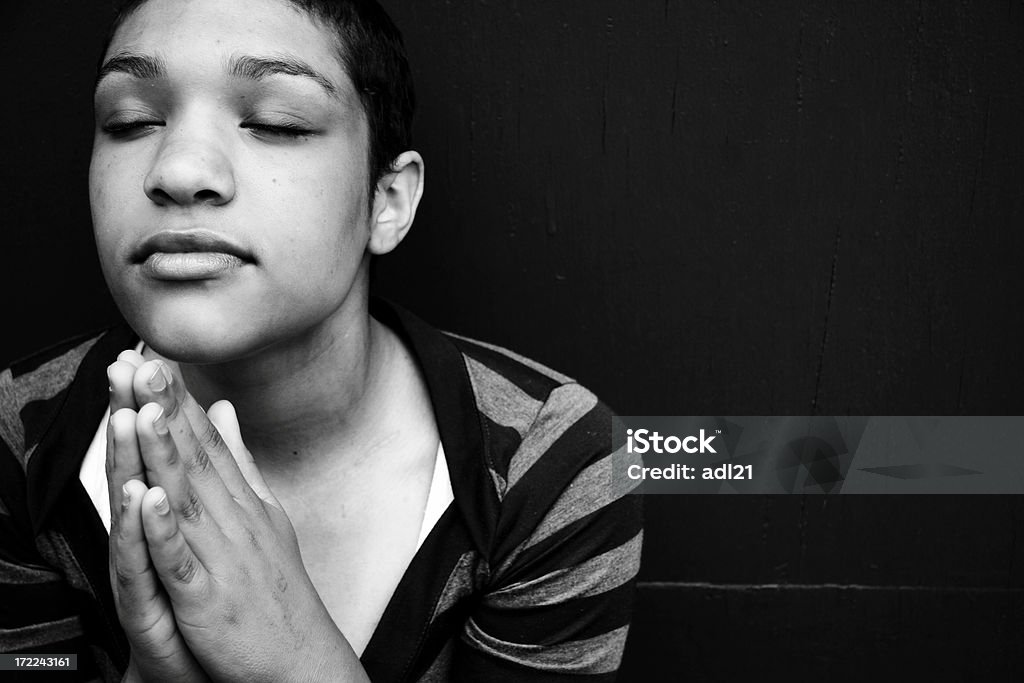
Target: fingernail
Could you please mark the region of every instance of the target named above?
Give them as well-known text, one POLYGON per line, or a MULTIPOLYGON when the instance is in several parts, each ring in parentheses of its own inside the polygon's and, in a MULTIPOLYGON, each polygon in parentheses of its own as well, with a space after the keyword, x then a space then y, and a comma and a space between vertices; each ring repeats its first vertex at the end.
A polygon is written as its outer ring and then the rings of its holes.
POLYGON ((129 506, 131 498, 130 493, 127 487, 127 483, 122 486, 122 502, 121 506, 122 510, 126 510, 129 506))
POLYGON ((170 383, 171 378, 169 372, 161 361, 158 365, 147 382, 148 386, 155 392, 162 392, 170 383))
POLYGON ((161 406, 159 412, 153 420, 152 424, 157 435, 164 436, 168 434, 168 429, 164 415, 164 411, 161 406))
POLYGON ((116 453, 117 453, 115 434, 113 427, 112 421, 108 418, 107 427, 107 438, 108 444, 113 443, 115 444, 115 448, 109 449, 108 447, 107 456, 108 462, 104 464, 107 469, 112 469, 116 467, 117 461, 116 453))
POLYGON ((165 364, 161 362, 160 365, 160 370, 163 375, 167 385, 170 386, 173 382, 173 376, 169 368, 165 364))
POLYGON ((161 496, 156 502, 154 506, 157 513, 161 515, 166 515, 169 511, 169 506, 166 494, 161 494, 161 496))

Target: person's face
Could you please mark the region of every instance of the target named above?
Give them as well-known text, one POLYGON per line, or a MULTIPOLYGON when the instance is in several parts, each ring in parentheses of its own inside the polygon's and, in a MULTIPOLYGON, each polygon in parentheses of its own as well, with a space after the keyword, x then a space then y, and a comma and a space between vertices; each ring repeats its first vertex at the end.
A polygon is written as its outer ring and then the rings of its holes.
POLYGON ((90 173, 90 193, 95 234, 104 275, 123 314, 143 339, 166 357, 189 362, 215 362, 239 358, 305 334, 350 308, 360 287, 366 287, 366 250, 371 217, 368 200, 367 123, 357 95, 340 62, 331 34, 281 0, 150 0, 121 26, 103 59, 107 65, 95 91, 96 128, 90 173))

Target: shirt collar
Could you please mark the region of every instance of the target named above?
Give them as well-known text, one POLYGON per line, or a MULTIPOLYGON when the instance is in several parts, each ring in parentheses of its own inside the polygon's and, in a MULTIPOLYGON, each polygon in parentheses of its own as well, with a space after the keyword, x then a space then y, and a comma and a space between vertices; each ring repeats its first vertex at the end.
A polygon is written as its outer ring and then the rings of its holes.
MULTIPOLYGON (((370 314, 400 336, 412 351, 425 378, 446 458, 456 506, 477 549, 485 553, 489 548, 499 503, 487 470, 483 427, 464 358, 455 341, 399 306, 375 297, 370 299, 370 314)), ((28 505, 35 533, 42 529, 61 495, 71 482, 77 482, 82 461, 95 435, 96 425, 101 421, 108 404, 106 368, 122 350, 138 344, 138 337, 127 325, 121 324, 103 335, 84 357, 63 401, 58 402, 49 418, 50 426, 39 443, 28 465, 28 505)))

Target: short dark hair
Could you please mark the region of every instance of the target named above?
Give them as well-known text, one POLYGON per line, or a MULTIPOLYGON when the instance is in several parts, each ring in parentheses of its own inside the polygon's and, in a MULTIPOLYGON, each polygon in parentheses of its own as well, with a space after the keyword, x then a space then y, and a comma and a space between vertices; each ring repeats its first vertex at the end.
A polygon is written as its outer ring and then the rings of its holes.
MULTIPOLYGON (((369 127, 369 186, 371 203, 378 182, 393 169, 393 164, 398 155, 411 148, 411 130, 415 104, 413 83, 401 33, 384 9, 374 0, 282 0, 303 11, 332 30, 337 40, 341 62, 360 98, 369 127)), ((118 6, 100 56, 102 60, 118 28, 148 0, 126 0, 118 6)))

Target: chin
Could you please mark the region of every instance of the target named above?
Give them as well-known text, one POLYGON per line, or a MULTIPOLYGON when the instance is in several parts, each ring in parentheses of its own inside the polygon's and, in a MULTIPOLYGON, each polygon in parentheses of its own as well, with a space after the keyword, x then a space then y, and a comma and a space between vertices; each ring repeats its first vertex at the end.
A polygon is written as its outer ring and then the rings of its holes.
POLYGON ((247 306, 237 305, 225 311, 215 307, 199 305, 184 305, 182 301, 169 305, 150 306, 144 311, 122 311, 130 324, 148 346, 167 359, 185 364, 218 364, 238 360, 257 352, 266 346, 261 327, 256 324, 253 316, 247 314, 247 306))
POLYGON ((140 331, 140 335, 148 346, 165 358, 179 363, 193 365, 213 365, 226 363, 238 360, 252 353, 234 340, 223 338, 215 338, 206 333, 192 334, 187 330, 178 330, 172 333, 165 333, 158 330, 152 333, 140 331))

